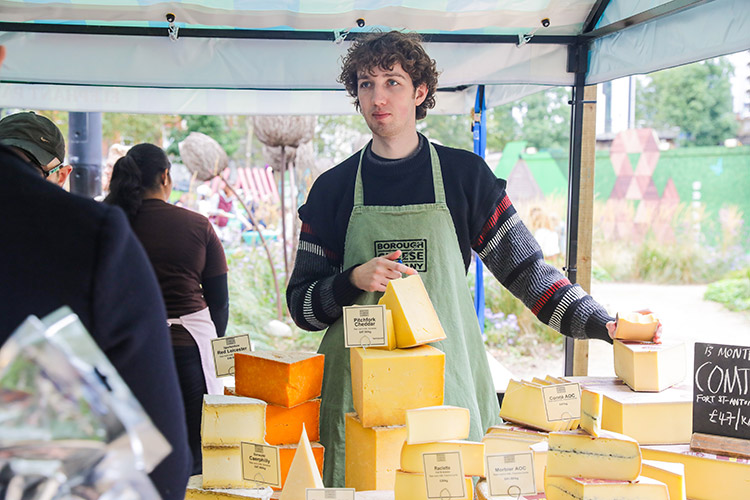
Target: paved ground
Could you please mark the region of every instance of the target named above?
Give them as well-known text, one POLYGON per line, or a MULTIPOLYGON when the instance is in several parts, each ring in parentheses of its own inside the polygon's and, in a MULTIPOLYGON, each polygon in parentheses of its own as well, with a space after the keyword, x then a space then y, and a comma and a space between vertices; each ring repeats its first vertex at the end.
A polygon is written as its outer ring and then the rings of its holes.
MULTIPOLYGON (((730 312, 718 303, 703 300, 706 285, 657 285, 638 283, 607 283, 593 285, 591 294, 613 314, 618 311, 631 311, 649 308, 658 315, 663 325, 663 335, 665 339, 679 339, 686 343, 687 380, 692 370, 693 346, 695 342, 706 342, 750 346, 750 314, 730 312)), ((548 374, 562 375, 562 351, 557 347, 545 349, 541 346, 533 356, 513 359, 498 353, 492 353, 512 374, 514 378, 529 378, 548 374)), ((590 341, 589 376, 614 376, 612 346, 600 341, 590 341)))

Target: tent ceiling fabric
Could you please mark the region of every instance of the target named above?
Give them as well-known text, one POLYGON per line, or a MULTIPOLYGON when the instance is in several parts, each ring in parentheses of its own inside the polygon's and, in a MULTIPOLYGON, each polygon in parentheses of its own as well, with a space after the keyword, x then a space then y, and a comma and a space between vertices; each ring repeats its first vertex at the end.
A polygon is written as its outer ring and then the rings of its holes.
MULTIPOLYGON (((442 71, 436 113, 466 113, 473 104, 476 84, 487 84, 488 107, 509 102, 541 88, 572 84, 575 76, 567 71, 567 45, 544 43, 497 43, 489 35, 527 33, 539 28, 535 35, 579 35, 596 0, 469 0, 444 2, 369 0, 189 0, 166 2, 154 0, 57 0, 0 0, 2 22, 33 23, 32 30, 0 31, 0 41, 9 51, 0 78, 0 107, 161 113, 228 114, 256 114, 355 113, 337 78, 340 60, 350 41, 337 44, 329 41, 251 38, 182 37, 172 43, 167 36, 166 12, 174 12, 178 26, 271 30, 317 30, 330 32, 352 28, 358 16, 367 20, 365 31, 375 24, 430 34, 477 35, 478 43, 428 42, 425 47, 442 71), (164 37, 31 32, 46 24, 127 27, 137 26, 164 29, 164 37), (549 17, 551 27, 541 28, 540 19, 549 17)), ((750 48, 750 14, 746 0, 707 0, 694 6, 592 41, 587 83, 594 83, 750 48)), ((661 6, 685 5, 688 0, 610 0, 597 28, 661 6)))

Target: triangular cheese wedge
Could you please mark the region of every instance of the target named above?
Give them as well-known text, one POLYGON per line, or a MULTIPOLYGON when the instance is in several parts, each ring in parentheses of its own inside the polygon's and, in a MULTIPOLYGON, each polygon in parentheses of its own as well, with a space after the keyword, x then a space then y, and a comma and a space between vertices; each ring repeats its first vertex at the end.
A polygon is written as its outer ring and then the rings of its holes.
POLYGON ((304 500, 306 497, 306 488, 324 488, 323 484, 312 450, 304 424, 298 446, 290 467, 285 483, 280 496, 280 500, 304 500))

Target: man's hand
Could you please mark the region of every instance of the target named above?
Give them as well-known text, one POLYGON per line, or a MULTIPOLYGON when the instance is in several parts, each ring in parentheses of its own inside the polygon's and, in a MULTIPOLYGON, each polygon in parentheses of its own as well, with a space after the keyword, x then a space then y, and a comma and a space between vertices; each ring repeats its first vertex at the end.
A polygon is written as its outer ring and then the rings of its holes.
POLYGON ((370 292, 375 291, 385 292, 388 281, 395 279, 401 278, 403 273, 411 275, 417 274, 416 270, 396 261, 401 257, 401 251, 398 250, 388 255, 374 258, 361 265, 354 268, 351 274, 350 280, 359 289, 370 292))
MULTIPOLYGON (((662 325, 663 324, 659 323, 657 328, 651 341, 658 344, 662 343, 662 338, 661 340, 662 332, 662 325)), ((606 325, 610 338, 615 339, 616 324, 615 322, 607 322, 606 325)), ((649 309, 642 309, 644 310, 635 311, 641 314, 650 314, 653 312, 649 309)))

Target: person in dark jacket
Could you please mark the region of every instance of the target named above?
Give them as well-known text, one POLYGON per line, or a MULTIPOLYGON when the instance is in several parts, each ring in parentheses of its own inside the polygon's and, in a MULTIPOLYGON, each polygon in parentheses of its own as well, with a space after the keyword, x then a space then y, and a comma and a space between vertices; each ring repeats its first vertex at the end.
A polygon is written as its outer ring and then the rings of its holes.
MULTIPOLYGON (((165 319, 166 313, 157 282, 146 255, 132 231, 122 210, 71 194, 46 181, 36 165, 0 142, 0 232, 3 236, 0 248, 0 284, 3 290, 0 302, 0 346, 30 314, 42 318, 65 304, 71 308, 115 367, 156 426, 172 446, 172 452, 149 475, 163 499, 184 499, 190 466, 183 407, 165 319)), ((5 55, 4 47, 0 46, 0 65, 5 55)), ((55 144, 40 142, 41 147, 53 148, 55 144)))

